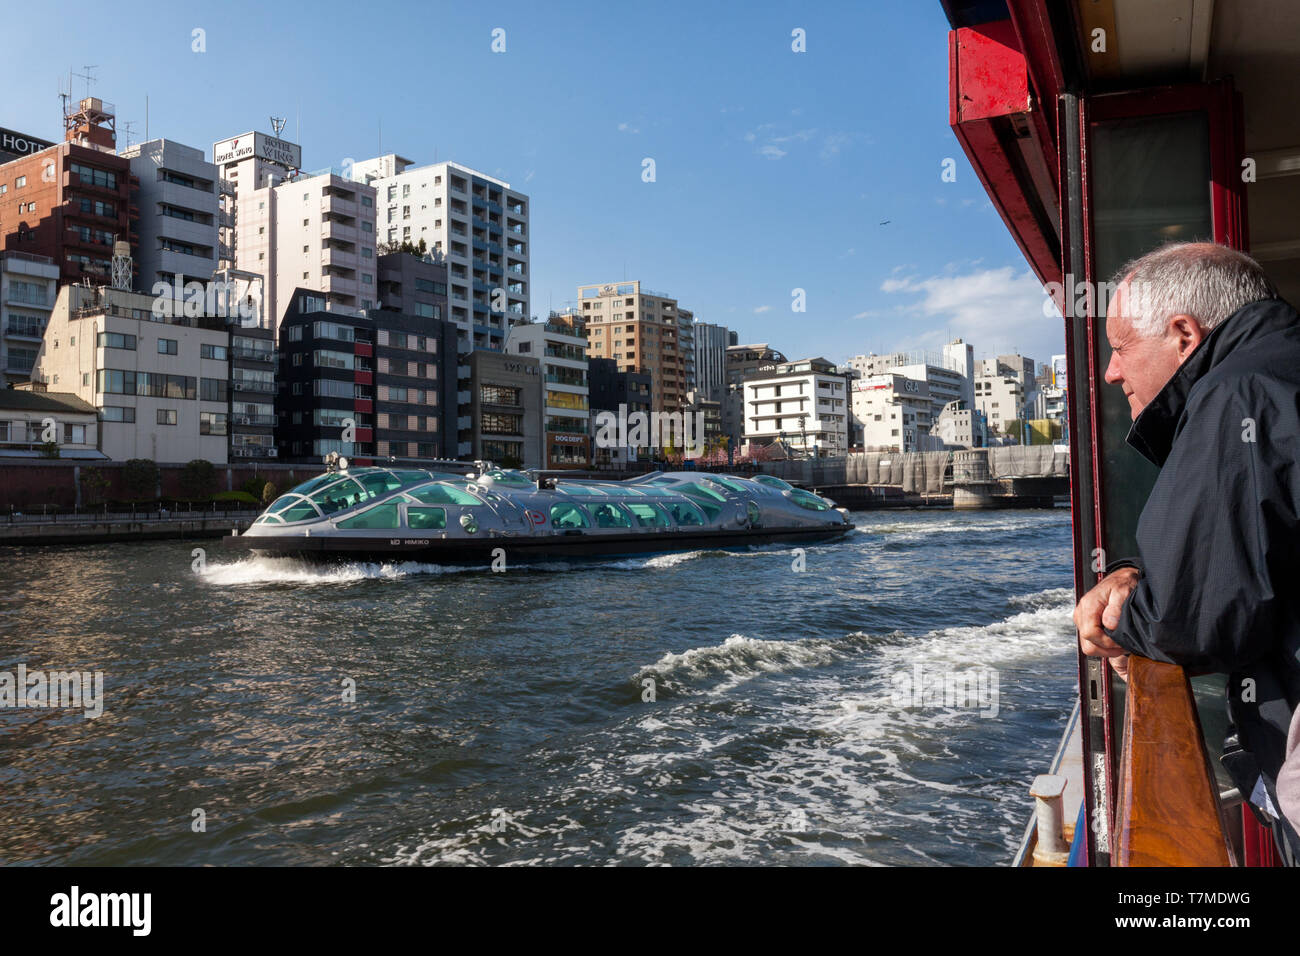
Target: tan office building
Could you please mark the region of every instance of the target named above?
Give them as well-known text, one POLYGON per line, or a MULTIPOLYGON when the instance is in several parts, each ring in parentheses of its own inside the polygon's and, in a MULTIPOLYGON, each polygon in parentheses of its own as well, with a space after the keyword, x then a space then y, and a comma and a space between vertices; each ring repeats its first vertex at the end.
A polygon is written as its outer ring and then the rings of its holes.
POLYGON ((589 357, 615 359, 619 371, 644 371, 651 375, 651 411, 679 411, 687 406, 688 365, 681 341, 683 315, 675 297, 645 289, 639 281, 579 286, 578 292, 581 315, 587 321, 589 357))

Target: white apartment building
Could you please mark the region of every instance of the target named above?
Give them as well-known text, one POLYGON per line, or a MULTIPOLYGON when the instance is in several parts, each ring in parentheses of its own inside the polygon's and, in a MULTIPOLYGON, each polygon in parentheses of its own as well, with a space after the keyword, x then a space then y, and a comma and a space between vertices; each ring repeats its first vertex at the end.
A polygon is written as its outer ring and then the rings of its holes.
POLYGON ((448 263, 450 319, 457 324, 462 351, 477 348, 503 349, 509 327, 530 317, 530 272, 531 238, 529 197, 506 182, 457 163, 443 162, 415 168, 410 160, 393 153, 354 164, 352 177, 375 188, 378 205, 377 230, 380 243, 399 245, 406 241, 417 247, 422 239, 429 253, 443 256, 448 263))
POLYGON ((897 374, 926 384, 930 393, 932 405, 931 417, 936 418, 950 401, 965 401, 970 408, 974 403, 973 381, 975 374, 973 347, 960 339, 956 339, 937 351, 921 350, 901 351, 885 355, 872 354, 853 356, 847 366, 864 377, 882 374, 897 374))
POLYGON ((56 301, 59 267, 51 258, 24 253, 0 251, 0 388, 29 381, 52 309, 56 301))
POLYGON ((588 362, 586 354, 586 339, 580 319, 572 316, 569 322, 548 321, 517 325, 508 330, 505 353, 534 357, 540 360, 543 382, 543 431, 545 468, 586 467, 590 462, 590 428, 588 362))
POLYGON ((32 375, 33 388, 70 394, 95 407, 99 412, 100 449, 112 460, 143 458, 169 463, 184 463, 200 457, 216 464, 227 464, 230 363, 228 357, 229 332, 222 321, 207 329, 194 318, 154 316, 155 296, 104 287, 66 286, 60 290, 32 375))
POLYGON ((980 362, 975 381, 975 407, 984 414, 990 430, 996 434, 1004 436, 1007 425, 1014 421, 1023 421, 1025 417, 1025 387, 1019 378, 1016 370, 997 359, 985 359, 980 362))
POLYGON ((772 374, 747 380, 743 383, 744 439, 750 446, 767 445, 779 440, 807 455, 834 455, 847 453, 849 443, 849 400, 846 377, 823 357, 780 364, 772 374))
POLYGON ((270 205, 267 225, 274 242, 275 267, 268 285, 267 311, 276 327, 297 288, 320 291, 328 309, 352 313, 377 308, 378 296, 375 227, 375 190, 330 170, 291 178, 270 189, 270 205))
POLYGON ((140 181, 137 204, 139 210, 138 231, 139 240, 135 253, 138 275, 137 289, 150 293, 160 281, 170 286, 180 277, 181 282, 192 280, 208 282, 217 268, 220 244, 219 225, 219 178, 217 166, 206 161, 202 150, 165 139, 157 139, 119 150, 118 155, 129 160, 131 171, 140 181))
POLYGON ((987 431, 983 414, 958 400, 947 404, 932 425, 932 436, 936 437, 943 445, 959 448, 984 447, 987 443, 987 431))
POLYGON ((218 168, 218 267, 265 277, 261 314, 263 326, 275 329, 279 323, 276 277, 277 260, 276 223, 273 188, 298 173, 301 166, 301 146, 258 132, 249 132, 214 144, 213 163, 218 168))
POLYGON ((928 384, 896 373, 866 376, 851 383, 852 412, 863 427, 862 445, 866 451, 884 451, 911 452, 932 450, 939 445, 931 442, 932 414, 933 407, 928 384))

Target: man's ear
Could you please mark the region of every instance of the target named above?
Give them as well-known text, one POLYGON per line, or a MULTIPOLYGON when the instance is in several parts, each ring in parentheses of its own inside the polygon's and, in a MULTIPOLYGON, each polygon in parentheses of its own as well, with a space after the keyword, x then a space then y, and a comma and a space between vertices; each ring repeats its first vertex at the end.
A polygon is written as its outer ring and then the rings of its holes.
POLYGON ((1172 317, 1168 326, 1170 333, 1176 337, 1177 341, 1179 362, 1184 361, 1200 344, 1207 333, 1193 317, 1183 314, 1179 314, 1172 317))

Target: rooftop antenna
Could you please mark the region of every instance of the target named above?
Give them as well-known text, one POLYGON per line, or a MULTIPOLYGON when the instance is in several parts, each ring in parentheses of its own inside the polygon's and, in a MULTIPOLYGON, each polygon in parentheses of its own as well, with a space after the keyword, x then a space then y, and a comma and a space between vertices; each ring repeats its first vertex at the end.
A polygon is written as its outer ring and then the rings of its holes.
POLYGON ((82 74, 70 74, 85 79, 86 91, 86 97, 88 98, 90 94, 90 88, 95 79, 93 75, 93 71, 98 65, 84 65, 83 68, 86 72, 82 74))
POLYGON ((126 139, 125 148, 129 148, 131 145, 131 139, 135 122, 133 121, 123 121, 123 131, 126 139))
POLYGON ((284 127, 287 119, 274 116, 270 116, 271 125, 277 137, 281 136, 284 127))

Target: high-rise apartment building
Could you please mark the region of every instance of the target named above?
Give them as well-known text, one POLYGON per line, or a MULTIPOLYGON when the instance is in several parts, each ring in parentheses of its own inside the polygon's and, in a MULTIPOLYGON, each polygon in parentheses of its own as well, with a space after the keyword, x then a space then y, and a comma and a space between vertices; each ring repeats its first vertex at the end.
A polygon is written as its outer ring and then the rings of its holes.
POLYGON ((283 382, 276 401, 279 423, 276 434, 282 457, 315 462, 334 450, 363 465, 386 460, 456 458, 456 343, 454 326, 439 319, 375 309, 364 314, 330 310, 320 292, 300 287, 290 296, 280 331, 280 372, 283 382))
POLYGON ((738 344, 738 334, 723 326, 709 323, 696 323, 694 327, 695 361, 695 389, 706 399, 721 402, 726 393, 727 347, 738 344))
POLYGON ((407 242, 418 248, 422 240, 428 252, 445 257, 449 268, 450 319, 458 326, 463 352, 473 348, 503 349, 509 326, 527 319, 530 314, 530 274, 531 242, 529 197, 506 182, 457 163, 445 162, 416 167, 405 157, 389 154, 354 164, 352 178, 373 186, 378 196, 377 234, 387 251, 407 242))
POLYGON ((578 293, 581 314, 588 324, 588 356, 615 359, 620 371, 643 370, 651 374, 652 386, 651 401, 652 411, 673 412, 685 409, 687 390, 687 365, 681 342, 683 326, 693 320, 688 311, 686 324, 681 320, 677 299, 666 294, 645 289, 639 281, 579 286, 578 293))
POLYGON ((129 162, 131 174, 138 182, 135 204, 139 212, 136 247, 133 252, 138 272, 136 288, 149 294, 159 282, 175 287, 173 283, 195 280, 208 283, 218 266, 219 239, 219 196, 217 167, 207 161, 201 150, 165 139, 157 139, 123 149, 117 154, 129 162))

